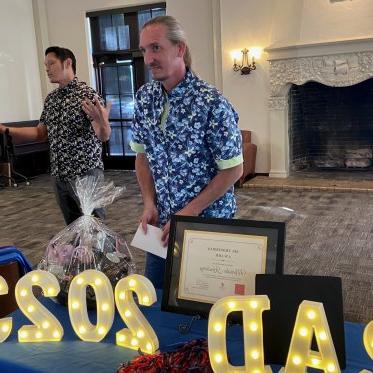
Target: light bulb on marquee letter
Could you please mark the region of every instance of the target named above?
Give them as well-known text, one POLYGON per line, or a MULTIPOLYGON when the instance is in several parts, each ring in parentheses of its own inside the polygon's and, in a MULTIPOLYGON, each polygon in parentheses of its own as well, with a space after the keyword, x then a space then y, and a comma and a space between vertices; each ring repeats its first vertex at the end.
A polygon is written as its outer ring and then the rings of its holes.
POLYGON ((17 303, 20 309, 35 325, 23 325, 18 331, 18 338, 19 342, 38 342, 61 341, 63 334, 63 329, 60 323, 54 315, 40 303, 33 294, 32 287, 37 286, 42 289, 44 297, 56 297, 60 290, 59 283, 54 275, 46 271, 39 270, 35 270, 24 275, 17 283, 15 289, 15 295, 17 303))
MULTIPOLYGON (((373 359, 373 320, 366 325, 363 335, 363 340, 366 351, 371 359, 373 359)), ((367 370, 363 370, 359 373, 372 373, 372 371, 367 370)))
POLYGON ((367 352, 371 359, 373 359, 373 320, 366 325, 366 326, 364 330, 363 339, 364 345, 367 352))
MULTIPOLYGON (((6 340, 9 336, 12 330, 12 317, 8 317, 0 319, 0 343, 6 340)), ((0 278, 0 295, 3 295, 8 294, 9 289, 6 281, 1 275, 0 278)))
POLYGON ((324 309, 323 304, 305 300, 300 305, 298 309, 296 320, 294 327, 286 364, 284 373, 304 373, 308 367, 322 370, 327 373, 341 373, 335 350, 324 309), (318 348, 318 352, 310 350, 313 334, 315 335, 318 348))
POLYGON ((212 307, 209 314, 208 327, 208 346, 210 361, 212 367, 215 373, 240 372, 254 372, 263 373, 272 371, 269 366, 264 366, 263 338, 262 319, 262 312, 270 308, 270 303, 269 298, 265 295, 259 295, 257 296, 229 296, 218 300, 212 307), (230 365, 227 358, 226 337, 226 323, 228 314, 235 311, 242 311, 243 319, 245 365, 239 367, 230 365))
POLYGON ((68 307, 71 323, 75 332, 83 341, 98 342, 104 338, 112 326, 114 318, 114 300, 112 287, 108 278, 100 271, 90 269, 85 271, 74 277, 70 284, 68 296, 68 307), (96 326, 91 323, 88 316, 86 300, 86 290, 87 286, 91 286, 95 292, 97 317, 96 326))
POLYGON ((146 306, 150 306, 157 301, 157 296, 153 284, 146 277, 136 274, 132 274, 120 280, 115 287, 115 300, 119 313, 129 329, 125 328, 116 333, 116 343, 121 346, 137 350, 140 349, 145 353, 153 353, 159 348, 159 342, 156 334, 151 326, 140 311, 133 298, 133 293, 137 294, 139 304, 146 306))

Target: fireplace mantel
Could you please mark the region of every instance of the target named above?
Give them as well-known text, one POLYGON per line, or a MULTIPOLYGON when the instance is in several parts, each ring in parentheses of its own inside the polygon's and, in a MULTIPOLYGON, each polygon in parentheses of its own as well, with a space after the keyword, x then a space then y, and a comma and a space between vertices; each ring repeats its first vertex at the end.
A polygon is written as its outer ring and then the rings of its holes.
POLYGON ((353 85, 373 77, 373 38, 350 40, 281 46, 275 46, 265 49, 269 56, 270 67, 269 71, 270 81, 270 96, 269 100, 271 144, 271 165, 270 176, 279 177, 288 177, 289 164, 288 151, 288 92, 292 84, 301 85, 309 81, 315 81, 329 86, 340 87, 353 85))
POLYGON ((265 49, 265 50, 269 55, 269 60, 271 61, 290 58, 301 57, 309 57, 333 54, 364 52, 365 51, 373 50, 373 37, 371 38, 360 38, 345 40, 337 40, 324 42, 304 43, 299 43, 288 45, 275 44, 265 49))

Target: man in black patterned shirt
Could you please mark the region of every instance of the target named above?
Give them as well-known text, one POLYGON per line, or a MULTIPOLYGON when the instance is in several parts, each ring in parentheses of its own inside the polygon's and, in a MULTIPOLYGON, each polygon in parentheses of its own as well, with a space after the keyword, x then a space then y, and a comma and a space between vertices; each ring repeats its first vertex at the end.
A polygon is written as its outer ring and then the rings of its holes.
MULTIPOLYGON (((18 144, 27 141, 44 140, 48 139, 50 147, 51 175, 55 178, 55 189, 57 201, 62 211, 66 224, 69 224, 81 215, 81 211, 70 183, 77 177, 90 174, 99 176, 103 173, 102 150, 102 142, 109 139, 111 132, 108 119, 111 106, 109 103, 105 108, 103 101, 94 90, 76 77, 76 60, 74 55, 69 49, 58 47, 50 47, 45 52, 45 65, 47 74, 51 83, 56 83, 60 86, 47 95, 38 126, 17 128, 0 125, 0 133, 9 133, 18 144)), ((99 209, 94 212, 96 216, 104 218, 104 209, 99 209)))

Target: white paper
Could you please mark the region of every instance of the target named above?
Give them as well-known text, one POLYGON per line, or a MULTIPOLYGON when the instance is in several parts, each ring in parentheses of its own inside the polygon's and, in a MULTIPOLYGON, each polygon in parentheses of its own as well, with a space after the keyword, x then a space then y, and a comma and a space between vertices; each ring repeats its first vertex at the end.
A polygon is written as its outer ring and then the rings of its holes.
POLYGON ((151 225, 147 224, 147 232, 145 235, 140 222, 140 224, 131 243, 132 246, 136 247, 145 251, 166 259, 167 255, 167 247, 161 242, 162 231, 161 229, 151 225))
POLYGON ((181 261, 178 298, 211 303, 215 303, 218 299, 230 295, 250 295, 255 294, 255 274, 265 272, 267 245, 267 237, 261 236, 226 233, 184 230, 183 255, 181 261))

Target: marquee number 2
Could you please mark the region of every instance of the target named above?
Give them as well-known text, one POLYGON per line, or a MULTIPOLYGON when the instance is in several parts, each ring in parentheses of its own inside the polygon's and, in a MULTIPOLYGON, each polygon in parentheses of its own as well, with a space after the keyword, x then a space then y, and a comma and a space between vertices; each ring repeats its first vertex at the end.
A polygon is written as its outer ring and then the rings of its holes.
POLYGON ((15 290, 15 295, 18 306, 25 316, 35 324, 33 325, 23 325, 18 331, 18 338, 19 342, 38 342, 61 341, 63 334, 63 329, 60 323, 54 315, 37 300, 32 290, 33 286, 37 286, 41 288, 45 297, 54 297, 59 293, 60 287, 56 277, 47 271, 35 270, 24 275, 17 283, 15 290))
POLYGON ((155 290, 153 284, 146 277, 136 274, 132 274, 120 280, 117 284, 115 290, 115 301, 119 312, 122 318, 128 327, 121 330, 116 333, 116 343, 121 346, 142 351, 146 353, 153 353, 158 349, 159 345, 158 338, 151 326, 139 309, 133 298, 133 293, 137 293, 139 305, 151 306, 157 299, 155 290))

